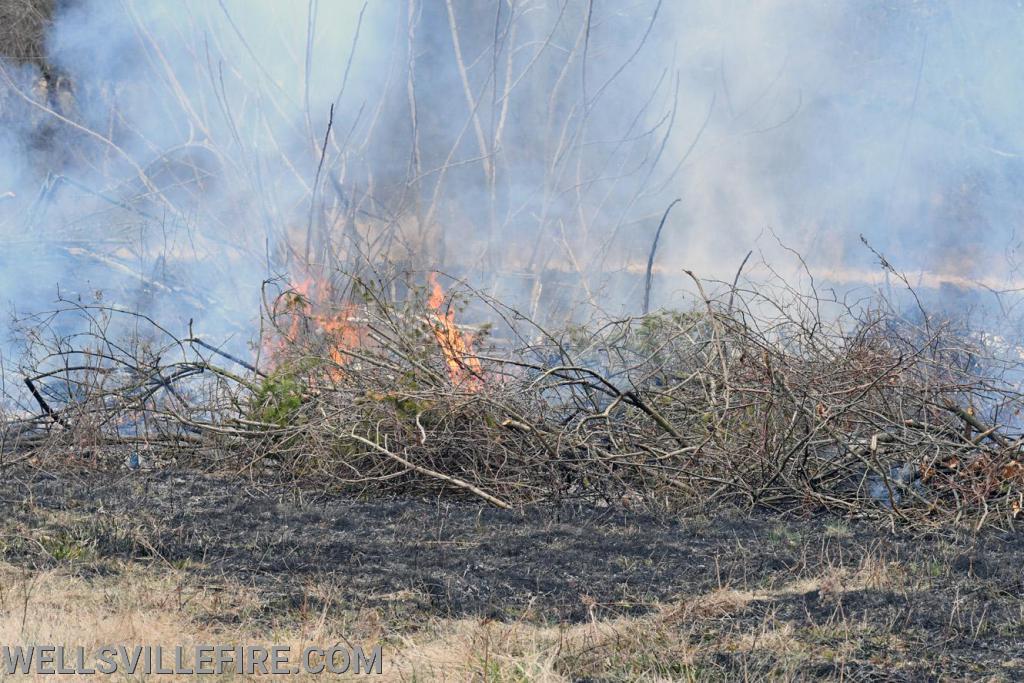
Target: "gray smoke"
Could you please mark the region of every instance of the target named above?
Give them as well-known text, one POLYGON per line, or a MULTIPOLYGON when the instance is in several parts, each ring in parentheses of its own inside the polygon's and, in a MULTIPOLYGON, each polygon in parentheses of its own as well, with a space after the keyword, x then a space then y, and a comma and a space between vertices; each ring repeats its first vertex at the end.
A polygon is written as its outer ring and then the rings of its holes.
POLYGON ((923 283, 972 280, 1008 287, 1016 276, 1024 131, 1018 123, 1022 109, 1021 8, 1018 3, 761 1, 755 2, 495 2, 203 0, 164 2, 63 0, 45 39, 45 59, 9 58, 0 81, 0 237, 7 243, 0 280, 6 299, 20 310, 40 309, 61 292, 82 296, 99 289, 126 306, 142 307, 178 330, 191 318, 203 333, 244 340, 256 329, 261 281, 275 275, 350 269, 385 258, 419 269, 444 268, 500 294, 519 295, 530 288, 511 285, 547 271, 565 273, 566 297, 635 311, 637 283, 616 273, 642 271, 661 212, 676 196, 683 200, 666 225, 656 263, 663 275, 654 302, 672 304, 672 276, 689 267, 704 275, 727 277, 750 248, 781 259, 779 241, 803 253, 816 270, 840 283, 870 277, 872 256, 858 245, 860 234, 923 283))

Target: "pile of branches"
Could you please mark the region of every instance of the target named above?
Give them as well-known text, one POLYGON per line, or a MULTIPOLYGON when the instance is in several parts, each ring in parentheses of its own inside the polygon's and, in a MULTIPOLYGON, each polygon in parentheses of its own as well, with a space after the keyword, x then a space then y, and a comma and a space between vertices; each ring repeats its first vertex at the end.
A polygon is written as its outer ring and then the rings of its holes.
POLYGON ((190 333, 177 336, 144 316, 103 306, 68 302, 58 311, 26 321, 27 352, 21 374, 35 404, 32 416, 6 420, 3 457, 9 462, 45 453, 144 463, 171 457, 264 476, 266 472, 336 488, 475 496, 501 508, 552 499, 588 499, 640 504, 724 502, 753 506, 875 510, 910 519, 956 518, 1012 523, 1024 501, 1019 350, 1000 340, 921 315, 911 320, 884 303, 854 308, 786 288, 728 286, 715 288, 694 278, 696 294, 678 310, 545 329, 519 312, 477 292, 446 297, 439 308, 422 287, 409 286, 398 299, 391 285, 353 280, 349 304, 334 311, 313 310, 300 293, 290 290, 266 299, 263 336, 250 360, 190 333), (495 326, 477 329, 460 355, 441 328, 469 303, 495 326), (58 332, 69 315, 76 320, 73 334, 58 332))

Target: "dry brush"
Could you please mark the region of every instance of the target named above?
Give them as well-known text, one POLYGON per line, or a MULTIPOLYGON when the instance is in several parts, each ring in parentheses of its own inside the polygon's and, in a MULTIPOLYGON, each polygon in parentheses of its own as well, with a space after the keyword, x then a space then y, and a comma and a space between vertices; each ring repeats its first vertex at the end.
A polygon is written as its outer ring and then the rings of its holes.
POLYGON ((990 338, 924 317, 917 324, 883 306, 852 308, 786 288, 704 287, 682 310, 547 329, 476 291, 444 297, 406 282, 352 280, 347 283, 349 304, 332 309, 292 289, 265 295, 264 334, 250 362, 192 334, 178 336, 143 315, 102 305, 65 302, 58 310, 21 321, 28 348, 21 372, 36 414, 10 416, 4 432, 5 461, 44 457, 102 466, 175 461, 376 493, 411 491, 473 496, 503 507, 550 499, 597 499, 636 504, 723 502, 754 506, 878 510, 903 518, 955 517, 1011 523, 1019 513, 1024 482, 1021 458, 1019 364, 1006 360, 1014 348, 994 348, 990 338), (456 310, 470 303, 500 323, 491 330, 447 330, 456 310), (462 349, 446 348, 453 336, 470 341, 462 349))

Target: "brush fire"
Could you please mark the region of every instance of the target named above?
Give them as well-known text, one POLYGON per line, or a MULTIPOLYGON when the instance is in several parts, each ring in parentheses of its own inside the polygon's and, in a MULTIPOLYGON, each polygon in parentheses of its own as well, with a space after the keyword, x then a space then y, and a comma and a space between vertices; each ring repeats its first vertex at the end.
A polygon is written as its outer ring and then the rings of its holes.
POLYGON ((307 276, 288 288, 275 304, 278 309, 272 317, 276 322, 285 317, 284 324, 268 335, 263 346, 264 352, 271 369, 280 364, 280 359, 287 355, 289 347, 299 343, 303 336, 312 334, 322 338, 325 358, 330 364, 329 375, 336 380, 342 379, 344 370, 349 361, 348 352, 366 343, 368 338, 367 330, 362 327, 358 315, 359 307, 352 303, 340 303, 335 300, 329 279, 318 280, 311 276, 307 276))
MULTIPOLYGON (((53 569, 95 559, 98 567, 75 576, 120 576, 145 548, 146 567, 174 568, 177 609, 214 602, 183 596, 180 578, 242 567, 231 551, 174 554, 187 539, 229 538, 261 563, 309 573, 272 581, 291 590, 344 569, 357 587, 377 557, 323 519, 316 551, 291 552, 312 501, 380 521, 380 537, 399 544, 428 504, 439 516, 431 540, 401 552, 404 568, 377 602, 323 586, 300 599, 302 632, 320 634, 339 603, 380 606, 379 623, 436 608, 417 628, 515 587, 510 620, 541 618, 540 596, 572 594, 574 619, 597 630, 637 616, 661 630, 643 642, 674 642, 692 669, 627 656, 615 675, 581 674, 559 653, 557 668, 491 671, 489 639, 474 631, 467 680, 663 680, 701 677, 704 636, 679 625, 721 617, 800 597, 799 607, 767 610, 813 622, 817 639, 780 678, 815 678, 827 663, 843 680, 870 669, 846 667, 850 649, 820 636, 852 598, 880 586, 840 562, 812 591, 762 576, 725 607, 688 598, 678 607, 607 589, 654 585, 661 567, 677 561, 704 585, 712 557, 680 551, 678 520, 720 521, 731 515, 877 526, 892 534, 937 530, 1012 536, 1024 505, 1024 293, 1021 281, 1024 76, 1020 10, 1005 2, 963 9, 946 2, 889 3, 528 0, 280 3, 272 0, 0 0, 0 441, 0 488, 28 492, 26 501, 0 503, 0 574, 10 562, 53 569), (564 560, 456 592, 525 549, 576 556, 629 543, 577 541, 614 521, 653 538, 649 557, 597 561, 608 580, 591 582, 564 560), (27 519, 46 507, 73 516, 78 507, 33 503, 68 487, 45 482, 79 475, 92 482, 89 522, 60 532, 27 519), (197 531, 181 481, 252 522, 259 538, 197 531), (113 527, 107 490, 153 485, 154 510, 113 527), (477 542, 487 524, 537 525, 537 536, 512 549, 513 535, 477 542), (447 520, 477 515, 449 539, 447 520), (318 627, 305 620, 306 605, 317 605, 318 627), (177 526, 142 534, 158 518, 177 526), (585 530, 566 520, 593 514, 585 530), (441 559, 420 565, 424 546, 441 559)), ((1020 631, 988 631, 988 612, 963 616, 960 599, 938 619, 943 648, 957 628, 1019 646, 1020 631)), ((31 581, 15 606, 0 589, 0 633, 30 639, 31 581)), ((911 605, 885 617, 881 641, 921 621, 911 605)), ((763 643, 749 634, 721 649, 734 659, 763 643)), ((714 679, 758 678, 745 661, 714 679)), ((986 543, 975 543, 965 575, 991 576, 974 564, 986 543)), ((839 528, 819 545, 830 553, 847 537, 839 528)), ((754 576, 739 560, 718 577, 754 576)), ((792 633, 758 627, 776 645, 792 633)), ((381 625, 377 640, 407 642, 381 625)))
MULTIPOLYGON (((44 47, 9 56, 2 69, 2 117, 37 150, 18 175, 0 175, 17 231, 51 240, 52 248, 10 243, 5 273, 31 268, 36 280, 15 276, 4 291, 17 298, 15 378, 6 446, 30 458, 56 443, 74 444, 73 453, 117 453, 141 443, 154 454, 202 453, 349 486, 470 496, 504 507, 554 500, 730 501, 741 505, 863 510, 917 521, 943 515, 1010 521, 1020 513, 1021 357, 1010 312, 1013 271, 992 268, 976 286, 971 270, 983 257, 980 241, 959 273, 946 253, 925 263, 903 241, 872 233, 845 240, 847 216, 774 215, 757 166, 789 154, 781 136, 811 135, 850 105, 839 97, 830 109, 785 114, 790 97, 819 75, 804 61, 769 78, 773 110, 755 163, 733 127, 767 92, 720 60, 729 41, 712 51, 723 72, 713 86, 687 71, 650 84, 640 77, 663 59, 663 32, 680 18, 660 2, 611 15, 572 1, 553 16, 514 3, 492 16, 469 3, 409 4, 408 13, 372 4, 354 15, 340 3, 314 7, 302 21, 266 3, 158 13, 140 5, 127 12, 84 0, 26 18, 49 27, 44 47), (821 249, 785 230, 760 241, 737 230, 724 242, 680 234, 685 225, 735 225, 743 210, 761 221, 819 226, 832 246, 821 249), (139 64, 139 73, 112 74, 106 62, 76 59, 92 30, 124 33, 118 59, 139 64), (54 304, 34 307, 37 285, 48 286, 49 269, 65 272, 54 304), (707 147, 727 165, 736 200, 720 201, 718 163, 700 155, 707 147), (999 315, 985 317, 985 290, 999 289, 999 315), (431 91, 425 73, 443 63, 452 69, 431 91), (876 262, 875 271, 849 256, 854 244, 876 262), (347 64, 342 81, 328 64, 347 64)), ((888 222, 971 221, 994 231, 985 200, 1000 187, 982 168, 954 172, 887 202, 888 222), (957 212, 937 217, 934 196, 957 187, 957 212)), ((905 148, 905 182, 932 157, 912 139, 905 148)), ((820 176, 808 158, 793 182, 807 184, 820 176)), ((788 205, 814 210, 813 189, 788 205)), ((936 125, 954 115, 930 100, 936 125)), ((686 21, 720 22, 696 10, 686 21)), ((933 21, 906 9, 908 23, 933 21)), ((836 40, 857 40, 854 25, 836 40)))
POLYGON ((455 312, 446 303, 444 292, 438 281, 436 272, 431 272, 428 279, 430 290, 427 304, 433 312, 432 325, 435 337, 444 357, 450 379, 457 386, 465 386, 470 390, 478 389, 482 380, 482 369, 480 361, 473 355, 473 338, 471 334, 460 331, 455 322, 455 312))
MULTIPOLYGON (((329 362, 328 375, 335 381, 343 381, 345 369, 354 353, 372 343, 372 335, 365 316, 360 314, 365 307, 352 302, 337 302, 330 280, 307 276, 289 287, 275 303, 275 331, 268 336, 263 348, 271 370, 280 365, 283 359, 288 357, 290 348, 298 344, 306 337, 319 340, 325 360, 329 362)), ((468 391, 476 391, 483 386, 482 364, 474 354, 474 336, 457 325, 453 302, 447 298, 435 272, 431 271, 427 276, 424 321, 431 331, 444 362, 448 376, 453 386, 468 391)))

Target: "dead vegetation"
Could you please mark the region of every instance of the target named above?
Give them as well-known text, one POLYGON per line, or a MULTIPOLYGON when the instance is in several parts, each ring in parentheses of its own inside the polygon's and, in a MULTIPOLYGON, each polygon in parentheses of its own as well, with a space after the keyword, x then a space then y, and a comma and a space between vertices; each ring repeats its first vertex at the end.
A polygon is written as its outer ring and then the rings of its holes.
POLYGON ((0 517, 0 637, 10 643, 55 642, 92 649, 108 642, 173 645, 206 642, 328 646, 340 642, 383 647, 386 680, 600 681, 857 679, 920 680, 935 678, 1017 680, 1021 669, 1019 534, 880 533, 872 522, 716 514, 660 525, 643 513, 602 514, 581 509, 552 524, 548 517, 425 501, 371 501, 352 508, 349 496, 286 503, 256 486, 237 488, 211 477, 180 478, 165 472, 139 473, 112 484, 101 472, 62 476, 56 481, 31 477, 31 468, 20 468, 25 482, 0 485, 4 500, 13 492, 33 493, 0 517), (638 595, 652 562, 656 580, 649 595, 638 595), (226 533, 233 526, 258 530, 259 534, 226 533), (299 547, 291 562, 276 562, 299 547), (449 579, 448 590, 431 585, 449 579), (526 579, 543 575, 543 585, 526 579))
POLYGON ((401 490, 475 496, 501 508, 566 498, 653 505, 715 501, 753 507, 884 511, 898 518, 1012 524, 1024 493, 1016 348, 923 315, 917 323, 880 305, 855 308, 783 287, 697 283, 697 296, 682 309, 550 330, 481 293, 464 289, 446 297, 435 278, 426 284, 382 278, 349 280, 342 300, 309 293, 310 286, 265 289, 264 333, 251 363, 193 334, 177 335, 146 316, 104 305, 65 302, 60 309, 21 321, 28 343, 22 372, 39 414, 6 423, 4 458, 94 456, 97 465, 191 457, 196 464, 262 475, 270 469, 279 476, 372 493, 401 490), (472 330, 457 325, 471 302, 478 316, 501 324, 472 330))
POLYGON ((0 7, 0 55, 16 63, 31 63, 41 66, 45 66, 45 32, 49 28, 53 12, 54 0, 5 0, 0 7))
MULTIPOLYGON (((121 27, 136 37, 125 62, 156 58, 168 67, 122 83, 116 74, 75 83, 46 63, 44 35, 53 4, 48 0, 0 2, 0 118, 21 132, 39 177, 0 192, 12 208, 8 231, 73 257, 76 272, 97 263, 105 286, 128 283, 116 299, 154 303, 129 306, 67 290, 55 309, 20 317, 18 366, 4 359, 0 471, 11 486, 0 537, 0 641, 95 645, 107 641, 384 642, 392 679, 563 680, 666 680, 879 676, 896 669, 913 681, 942 671, 1013 679, 1020 668, 1020 575, 1011 568, 987 586, 967 554, 965 578, 938 580, 956 569, 950 556, 872 556, 800 572, 801 563, 832 541, 847 554, 859 533, 836 520, 822 538, 802 539, 798 524, 783 523, 767 537, 743 536, 762 551, 734 552, 735 575, 713 587, 638 568, 665 545, 704 580, 729 559, 731 537, 712 552, 652 536, 648 557, 613 551, 636 540, 627 529, 603 546, 587 536, 548 539, 533 576, 546 573, 583 613, 554 624, 523 606, 522 549, 542 534, 515 517, 527 541, 474 540, 483 512, 555 511, 582 502, 619 511, 705 509, 718 524, 722 507, 878 516, 895 525, 1014 528, 1024 500, 1019 349, 1014 342, 881 299, 855 303, 770 280, 700 281, 670 310, 651 310, 650 297, 666 196, 716 111, 714 96, 689 130, 672 127, 688 98, 669 68, 643 93, 619 89, 659 23, 661 5, 604 15, 591 3, 534 4, 502 3, 495 17, 469 3, 401 3, 394 18, 390 67, 373 79, 373 99, 346 90, 354 56, 375 46, 359 12, 341 83, 310 83, 318 19, 310 2, 305 46, 290 51, 302 94, 284 92, 265 72, 281 55, 255 53, 234 64, 220 41, 239 31, 223 2, 216 20, 199 14, 171 38, 154 31, 137 3, 121 27), (280 514, 209 494, 201 512, 220 526, 185 517, 171 530, 158 523, 200 499, 165 481, 162 503, 145 483, 144 503, 113 516, 103 491, 83 519, 68 511, 41 529, 11 512, 32 508, 32 481, 92 469, 91 490, 113 472, 205 470, 251 478, 254 501, 282 480, 297 497, 343 491, 369 502, 469 499, 502 509, 466 512, 458 534, 399 546, 423 507, 393 525, 394 554, 429 555, 439 577, 391 560, 388 580, 418 580, 380 599, 433 612, 397 626, 376 610, 346 611, 337 585, 288 568, 290 554, 361 587, 370 571, 342 562, 382 526, 380 507, 348 536, 329 525, 348 520, 344 507, 300 541, 266 520, 280 514), (237 314, 235 269, 255 263, 299 277, 265 283, 260 334, 247 345, 167 321, 237 314), (632 269, 647 259, 640 316, 570 315, 563 309, 581 301, 597 312, 607 274, 632 269), (505 609, 494 619, 465 610, 442 617, 435 603, 451 607, 453 584, 485 605, 487 562, 501 554, 505 609), (529 305, 517 307, 426 269, 526 281, 529 305), (608 586, 632 590, 637 580, 656 583, 657 599, 632 612, 608 586), (575 594, 564 565, 588 563, 622 572, 577 571, 605 594, 575 594), (556 298, 541 273, 562 272, 573 286, 556 298), (438 94, 435 69, 458 75, 438 94), (210 546, 252 525, 260 534, 210 546), (139 118, 131 107, 147 100, 160 105, 139 118), (84 114, 94 109, 110 112, 103 127, 84 114), (249 582, 277 578, 279 594, 249 582), (163 62, 181 50, 205 59, 163 62), (159 245, 138 235, 160 231, 159 245), (181 83, 211 84, 187 93, 181 83)), ((38 298, 41 282, 14 283, 13 299, 38 298)), ((309 522, 304 512, 287 517, 293 531, 309 522)), ((678 533, 703 539, 708 529, 687 528, 678 533)), ((988 562, 1011 566, 1010 551, 988 562)))
MULTIPOLYGON (((301 154, 270 133, 278 169, 254 185, 245 159, 265 158, 244 144, 246 124, 268 115, 258 107, 227 116, 229 136, 220 140, 180 89, 175 68, 137 86, 207 138, 180 147, 154 142, 136 159, 131 125, 98 133, 2 68, 6 95, 89 144, 69 147, 92 159, 90 182, 50 172, 37 204, 77 210, 85 195, 121 220, 119 234, 157 223, 166 234, 155 254, 144 245, 75 246, 74 258, 98 261, 169 305, 212 314, 237 308, 215 299, 237 264, 269 261, 267 270, 320 274, 265 286, 261 333, 249 349, 149 316, 161 306, 128 306, 68 295, 56 309, 19 320, 23 349, 2 442, 5 461, 45 457, 117 466, 191 457, 190 464, 376 493, 397 490, 474 496, 500 508, 553 499, 587 499, 656 506, 713 502, 765 507, 884 511, 894 517, 1011 525, 1024 503, 1024 465, 1020 464, 1020 351, 1012 343, 882 301, 851 303, 772 280, 712 284, 693 277, 692 297, 667 310, 648 312, 658 237, 669 215, 650 192, 671 126, 639 132, 641 114, 658 101, 672 120, 680 97, 660 80, 634 117, 607 105, 615 84, 657 28, 659 3, 631 17, 609 51, 591 91, 575 67, 590 57, 591 13, 573 3, 534 27, 522 7, 482 24, 474 12, 409 3, 394 50, 407 56, 366 119, 338 107, 345 85, 323 112, 281 94, 271 121, 304 120, 301 154), (556 305, 540 306, 540 272, 560 267, 578 278, 564 299, 600 311, 599 279, 611 270, 636 265, 616 240, 629 221, 647 221, 661 215, 648 255, 641 316, 568 315, 556 305), (462 136, 418 116, 416 69, 424 25, 446 26, 459 78, 454 101, 464 101, 479 156, 461 160, 462 136), (464 263, 479 253, 490 276, 525 271, 535 283, 524 311, 466 287, 447 297, 436 276, 395 271, 464 263), (203 275, 194 288, 173 285, 123 262, 127 258, 165 274, 176 259, 203 275), (373 181, 379 147, 410 159, 405 176, 373 181), (591 145, 587 132, 599 110, 623 125, 601 145, 591 145), (412 132, 409 141, 380 136, 378 122, 393 117, 412 132), (188 231, 189 254, 167 253, 166 232, 188 231), (246 201, 223 206, 209 193, 214 178, 246 201), (469 66, 462 50, 472 39, 495 57, 469 66), (286 210, 264 188, 300 186, 286 210), (543 49, 562 30, 575 39, 565 55, 543 49), (52 197, 56 183, 79 189, 73 203, 52 197), (520 74, 511 55, 526 45, 534 56, 520 74), (531 248, 510 248, 506 237, 526 231, 531 248), (634 170, 586 179, 582 168, 634 170), (545 98, 543 123, 525 114, 545 98), (385 107, 391 90, 401 93, 402 107, 385 107), (472 211, 459 209, 467 197, 484 197, 472 211), (518 193, 535 198, 516 209, 518 193), (566 216, 579 223, 567 238, 566 216)), ((227 101, 226 77, 243 92, 255 90, 263 77, 206 73, 209 63, 181 65, 227 101)), ((160 56, 168 51, 136 12, 124 17, 145 50, 160 56)), ((30 233, 40 216, 32 208, 19 226, 30 233)), ((317 19, 311 14, 306 59, 317 19)), ((223 4, 217 21, 232 21, 223 4)))
MULTIPOLYGON (((208 316, 236 308, 213 296, 239 296, 230 273, 238 264, 268 261, 266 270, 321 274, 265 286, 261 333, 249 349, 149 316, 161 306, 126 306, 70 295, 57 308, 19 320, 24 347, 2 443, 5 461, 45 457, 117 466, 173 459, 260 476, 267 474, 371 493, 394 490, 469 495, 503 508, 552 499, 589 499, 655 506, 723 502, 753 507, 880 510, 894 517, 1011 525, 1024 503, 1024 466, 1020 461, 1020 353, 1015 344, 882 301, 852 303, 771 281, 704 282, 693 275, 693 296, 670 309, 648 313, 658 239, 670 213, 653 190, 681 94, 664 77, 628 112, 610 104, 617 86, 658 27, 660 2, 629 16, 599 52, 590 50, 592 7, 571 3, 534 25, 525 6, 483 21, 474 9, 411 3, 396 25, 395 68, 365 116, 341 106, 347 80, 319 112, 310 105, 309 64, 302 98, 278 92, 272 109, 224 110, 226 137, 194 107, 179 78, 195 71, 223 103, 229 90, 259 92, 265 71, 258 55, 245 51, 255 70, 213 68, 218 58, 168 67, 133 93, 167 105, 146 127, 173 129, 181 120, 204 135, 183 145, 155 139, 136 155, 137 130, 126 120, 100 132, 75 114, 75 101, 92 93, 120 113, 109 83, 79 83, 66 108, 8 66, 0 67, 6 97, 77 139, 74 156, 92 159, 87 183, 70 160, 48 174, 36 204, 26 204, 20 232, 32 232, 46 208, 64 207, 89 236, 93 219, 121 225, 110 244, 62 247, 79 260, 102 262, 105 274, 208 316), (600 278, 636 263, 618 239, 626 226, 655 223, 639 316, 569 315, 557 305, 582 301, 599 312, 600 278), (401 262, 408 272, 450 263, 466 273, 477 253, 480 271, 496 277, 522 271, 533 281, 528 307, 513 309, 487 291, 446 296, 435 274, 400 274, 380 264, 401 262), (417 60, 435 57, 423 34, 434 25, 446 29, 453 88, 439 104, 458 103, 465 127, 454 136, 449 121, 425 116, 425 84, 417 83, 417 60), (564 300, 542 307, 540 272, 561 268, 577 278, 564 300), (269 128, 270 156, 243 143, 253 123, 269 128), (160 225, 160 246, 128 245, 141 225, 160 225), (175 263, 201 280, 193 289, 162 281, 175 263), (381 177, 373 170, 381 159, 404 157, 405 176, 381 177), (191 251, 169 254, 166 234, 187 231, 191 251), (294 187, 294 197, 281 207, 265 189, 294 187), (662 123, 641 132, 648 107, 665 111, 662 123), (610 133, 594 145, 590 128, 606 116, 610 133), (104 210, 79 221, 83 197, 104 210), (247 201, 217 202, 214 184, 247 201), (472 131, 476 157, 463 158, 463 137, 472 131), (519 72, 512 57, 520 48, 532 56, 519 72), (257 174, 248 162, 269 157, 275 162, 257 174), (62 201, 54 194, 57 184, 80 194, 62 201), (470 43, 493 59, 467 60, 470 43), (301 152, 287 144, 298 120, 301 152), (382 134, 386 129, 409 130, 408 140, 382 134), (568 36, 566 53, 544 49, 568 36), (529 235, 510 249, 508 234, 529 235)), ((37 48, 50 6, 26 1, 8 4, 24 43, 37 48)), ((122 16, 145 54, 170 54, 139 13, 122 16)), ((311 60, 317 19, 310 9, 305 59, 311 60)), ((359 14, 347 59, 355 59, 364 15, 359 14)), ((185 17, 185 35, 205 35, 197 17, 185 17)), ((237 31, 223 3, 215 19, 237 31)), ((699 142, 707 120, 690 135, 689 151, 699 142)))

